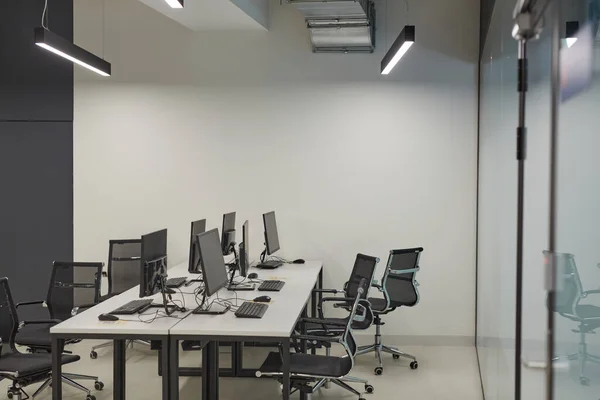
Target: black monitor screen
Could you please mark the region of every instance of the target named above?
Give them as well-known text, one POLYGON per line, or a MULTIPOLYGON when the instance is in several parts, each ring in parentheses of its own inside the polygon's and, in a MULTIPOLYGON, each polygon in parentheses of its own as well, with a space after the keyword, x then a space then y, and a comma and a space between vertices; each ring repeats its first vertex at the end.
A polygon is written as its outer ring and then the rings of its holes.
POLYGON ((227 284, 228 278, 219 241, 218 229, 214 229, 196 236, 200 255, 203 278, 205 285, 206 295, 211 296, 227 284))
POLYGON ((267 250, 267 254, 270 255, 274 253, 280 249, 279 239, 278 234, 275 212, 273 211, 262 215, 264 224, 266 246, 267 250))
POLYGON ((206 228, 206 219, 191 222, 190 244, 188 272, 201 274, 199 253, 197 247, 195 238, 199 234, 205 232, 206 228))
POLYGON ((249 221, 246 220, 243 225, 242 230, 242 238, 243 242, 240 244, 239 251, 239 271, 240 275, 246 277, 250 262, 249 257, 249 221))
POLYGON ((234 212, 223 215, 222 236, 221 240, 222 252, 223 255, 227 255, 231 254, 232 246, 235 242, 235 223, 236 213, 234 212))
POLYGON ((141 270, 140 277, 140 291, 139 296, 142 297, 150 296, 159 292, 160 288, 158 281, 162 275, 166 275, 167 263, 166 259, 167 253, 167 229, 159 231, 142 236, 140 266, 141 270))

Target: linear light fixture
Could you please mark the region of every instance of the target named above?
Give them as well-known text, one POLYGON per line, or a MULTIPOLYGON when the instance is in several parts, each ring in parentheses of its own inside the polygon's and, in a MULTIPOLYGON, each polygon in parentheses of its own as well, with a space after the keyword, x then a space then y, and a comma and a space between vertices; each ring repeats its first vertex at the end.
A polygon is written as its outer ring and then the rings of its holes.
POLYGON ((165 0, 170 7, 173 8, 183 8, 183 6, 184 0, 165 0))
POLYGON ((403 29, 382 60, 381 65, 381 75, 388 75, 404 55, 415 42, 415 26, 411 25, 406 25, 403 29))
POLYGON ((566 40, 565 38, 566 43, 569 48, 577 41, 577 34, 579 30, 579 22, 577 21, 567 21, 566 24, 566 36, 565 34, 566 40))
POLYGON ((111 76, 111 64, 67 40, 43 27, 37 27, 34 31, 35 44, 45 49, 70 61, 86 68, 103 76, 111 76))

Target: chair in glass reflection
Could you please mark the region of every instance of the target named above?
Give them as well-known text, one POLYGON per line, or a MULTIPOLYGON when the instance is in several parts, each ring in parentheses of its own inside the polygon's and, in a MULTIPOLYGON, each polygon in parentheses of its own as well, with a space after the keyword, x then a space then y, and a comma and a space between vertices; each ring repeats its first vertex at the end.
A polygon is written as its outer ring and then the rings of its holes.
MULTIPOLYGON (((585 375, 585 369, 587 362, 591 362, 600 364, 600 356, 589 354, 586 339, 586 334, 594 334, 596 329, 600 327, 600 307, 590 304, 580 304, 581 301, 585 299, 590 295, 596 295, 600 294, 600 289, 584 291, 573 254, 563 253, 554 253, 554 259, 559 268, 562 277, 559 289, 556 294, 556 301, 549 305, 553 311, 570 320, 577 322, 579 326, 572 331, 579 334, 579 348, 578 352, 569 356, 570 360, 579 360, 579 379, 581 384, 586 386, 590 383, 589 379, 585 375)), ((544 250, 544 254, 549 260, 553 253, 544 250)), ((596 300, 600 303, 600 295, 596 300)))

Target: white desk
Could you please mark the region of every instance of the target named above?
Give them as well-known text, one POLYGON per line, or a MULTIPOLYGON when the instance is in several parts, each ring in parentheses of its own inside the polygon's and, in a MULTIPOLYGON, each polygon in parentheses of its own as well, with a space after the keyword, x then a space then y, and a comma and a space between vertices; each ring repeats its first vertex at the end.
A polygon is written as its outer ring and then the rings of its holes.
MULTIPOLYGON (((322 262, 309 262, 300 265, 287 264, 275 270, 259 270, 252 268, 249 272, 259 273, 259 279, 280 279, 286 282, 282 290, 278 292, 239 291, 238 297, 249 300, 261 295, 268 295, 272 299, 266 312, 261 319, 249 319, 237 318, 232 312, 221 315, 190 315, 173 326, 170 330, 169 372, 170 376, 171 400, 178 400, 178 377, 179 364, 177 348, 179 340, 197 340, 209 342, 203 351, 203 366, 202 370, 203 382, 203 400, 218 400, 218 341, 243 342, 283 342, 283 353, 288 356, 288 360, 284 360, 284 400, 289 398, 289 339, 299 318, 305 310, 313 288, 320 283, 322 262)), ((232 293, 225 289, 218 292, 220 298, 230 298, 232 293)))
MULTIPOLYGON (((132 300, 139 298, 139 285, 127 291, 107 300, 51 328, 53 364, 53 382, 60 382, 61 367, 59 350, 64 346, 65 339, 107 339, 114 340, 114 352, 113 357, 114 373, 114 399, 125 399, 125 341, 131 339, 154 340, 161 342, 163 351, 168 350, 168 344, 169 330, 197 307, 193 294, 184 294, 187 312, 176 312, 172 314, 173 318, 159 318, 150 323, 145 323, 138 320, 137 315, 121 316, 119 321, 111 322, 97 320, 100 314, 107 313, 132 300)), ((170 277, 189 276, 187 269, 187 263, 168 269, 168 273, 170 277)), ((163 399, 168 399, 168 373, 163 373, 163 399)), ((62 385, 53 385, 53 399, 58 400, 62 398, 62 385)), ((192 292, 201 284, 195 283, 188 287, 181 287, 182 292, 192 292)), ((152 297, 155 303, 162 303, 162 296, 158 294, 152 297)), ((163 371, 168 369, 168 357, 163 357, 163 371)), ((182 298, 181 293, 173 294, 173 299, 178 300, 182 298)), ((150 314, 150 308, 146 313, 150 314)))

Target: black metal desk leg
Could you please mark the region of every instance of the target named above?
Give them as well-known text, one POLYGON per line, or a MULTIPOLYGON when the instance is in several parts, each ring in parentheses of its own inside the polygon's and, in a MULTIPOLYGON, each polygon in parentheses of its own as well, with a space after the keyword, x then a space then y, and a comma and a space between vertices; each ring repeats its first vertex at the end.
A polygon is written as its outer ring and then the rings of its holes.
POLYGON ((205 346, 202 352, 202 400, 218 400, 219 394, 219 363, 218 342, 211 341, 205 346))
POLYGON ((290 398, 291 385, 290 374, 290 340, 288 337, 283 343, 283 349, 282 347, 283 355, 283 362, 282 369, 283 377, 282 400, 289 400, 290 398))
POLYGON ((113 345, 114 350, 113 353, 113 385, 114 389, 113 398, 115 400, 124 400, 126 396, 126 340, 116 340, 115 338, 113 345))
POLYGON ((52 400, 62 400, 62 364, 61 362, 62 350, 64 346, 64 340, 57 338, 53 336, 51 341, 52 351, 52 400))
MULTIPOLYGON (((179 342, 177 339, 171 338, 169 339, 163 340, 163 349, 168 347, 168 351, 163 356, 168 355, 168 361, 162 365, 163 372, 163 400, 179 400, 179 351, 178 347, 179 342)), ((163 357, 163 359, 167 357, 163 357)))
POLYGON ((242 376, 243 370, 243 354, 244 342, 234 342, 232 348, 232 368, 234 371, 233 373, 236 378, 242 376))

